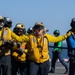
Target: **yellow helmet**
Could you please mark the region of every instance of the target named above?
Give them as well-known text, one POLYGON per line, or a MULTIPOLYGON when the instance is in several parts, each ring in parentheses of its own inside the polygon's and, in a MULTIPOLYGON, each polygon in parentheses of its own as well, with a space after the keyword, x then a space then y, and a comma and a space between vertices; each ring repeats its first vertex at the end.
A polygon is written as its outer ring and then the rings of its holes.
POLYGON ((19 28, 24 29, 25 28, 24 24, 20 23, 17 23, 15 27, 15 28, 19 28))

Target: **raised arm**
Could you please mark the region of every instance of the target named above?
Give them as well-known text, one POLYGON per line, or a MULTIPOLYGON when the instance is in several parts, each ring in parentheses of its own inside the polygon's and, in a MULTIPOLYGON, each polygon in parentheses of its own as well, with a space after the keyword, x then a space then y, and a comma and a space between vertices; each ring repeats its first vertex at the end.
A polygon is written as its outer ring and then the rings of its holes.
POLYGON ((49 42, 55 43, 56 42, 62 41, 69 37, 72 33, 71 31, 66 34, 65 35, 56 37, 49 34, 45 34, 46 37, 48 38, 49 42))

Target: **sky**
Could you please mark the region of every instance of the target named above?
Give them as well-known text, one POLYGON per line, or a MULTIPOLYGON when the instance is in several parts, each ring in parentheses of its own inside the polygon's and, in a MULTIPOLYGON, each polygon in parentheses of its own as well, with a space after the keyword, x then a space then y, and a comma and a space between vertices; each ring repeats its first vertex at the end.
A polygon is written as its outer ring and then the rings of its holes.
POLYGON ((26 31, 29 27, 33 27, 36 21, 37 22, 43 22, 45 26, 49 31, 48 33, 52 34, 53 36, 53 31, 57 29, 61 31, 60 32, 61 35, 66 34, 67 31, 71 28, 70 25, 71 19, 75 17, 75 0, 0 0, 0 15, 5 16, 11 18, 11 19, 13 23, 13 25, 11 29, 13 30, 13 29, 17 23, 23 23, 25 25, 26 29, 26 31))

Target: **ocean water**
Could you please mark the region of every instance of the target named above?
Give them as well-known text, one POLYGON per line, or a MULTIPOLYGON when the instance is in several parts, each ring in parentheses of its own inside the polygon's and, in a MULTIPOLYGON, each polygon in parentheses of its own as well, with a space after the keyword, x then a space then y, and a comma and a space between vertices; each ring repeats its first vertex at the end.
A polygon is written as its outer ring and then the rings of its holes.
MULTIPOLYGON (((68 50, 66 49, 62 49, 62 53, 61 54, 62 58, 68 59, 69 58, 68 55, 68 50)), ((54 49, 49 47, 49 54, 52 59, 52 50, 54 49)), ((67 47, 67 44, 65 43, 64 42, 62 47, 67 47)), ((53 44, 51 43, 48 45, 53 46, 53 44)))

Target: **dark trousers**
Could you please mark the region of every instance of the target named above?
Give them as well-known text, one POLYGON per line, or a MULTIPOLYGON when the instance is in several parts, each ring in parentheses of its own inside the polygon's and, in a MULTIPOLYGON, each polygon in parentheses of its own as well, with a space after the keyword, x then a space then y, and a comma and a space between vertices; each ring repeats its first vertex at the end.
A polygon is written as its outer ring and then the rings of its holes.
POLYGON ((9 56, 1 56, 0 59, 0 75, 11 75, 11 57, 9 56))
POLYGON ((21 62, 17 61, 16 60, 13 56, 12 59, 12 75, 17 75, 18 71, 20 74, 21 75, 27 75, 27 62, 25 61, 21 62))
POLYGON ((75 59, 70 59, 69 62, 69 75, 75 75, 75 59))
POLYGON ((48 59, 46 62, 42 63, 37 63, 33 61, 30 61, 29 64, 29 75, 37 75, 39 70, 40 75, 48 75, 49 70, 49 66, 50 64, 48 59))
POLYGON ((60 53, 56 51, 54 53, 53 51, 53 56, 51 62, 51 71, 54 72, 55 72, 55 65, 58 58, 59 60, 64 67, 65 67, 66 71, 68 71, 68 66, 66 62, 65 62, 61 56, 61 53, 60 53))

